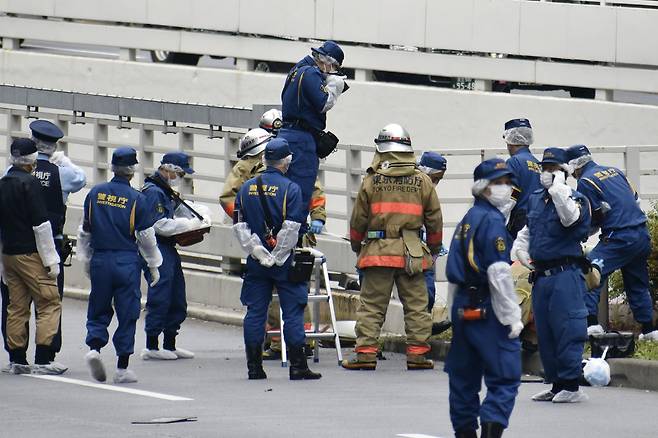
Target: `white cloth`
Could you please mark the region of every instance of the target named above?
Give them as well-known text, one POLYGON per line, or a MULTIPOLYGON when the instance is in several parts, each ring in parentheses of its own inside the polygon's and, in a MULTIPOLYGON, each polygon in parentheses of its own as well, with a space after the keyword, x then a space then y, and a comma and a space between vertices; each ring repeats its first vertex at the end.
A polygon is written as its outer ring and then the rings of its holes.
POLYGON ((532 270, 535 268, 530 262, 529 252, 529 230, 527 226, 524 226, 524 228, 520 230, 514 242, 512 247, 511 254, 513 260, 519 260, 523 265, 532 270))
POLYGON ((51 268, 54 265, 58 265, 60 262, 60 258, 56 250, 52 233, 52 228, 50 222, 47 221, 33 228, 37 249, 37 250, 42 261, 43 266, 51 268))
POLYGON ((153 226, 157 235, 167 237, 194 230, 210 226, 212 222, 209 209, 205 206, 200 204, 195 204, 187 201, 185 202, 189 205, 202 216, 203 220, 199 220, 188 208, 181 204, 176 209, 174 213, 174 218, 160 218, 153 226))
POLYGON ((572 189, 566 184, 563 171, 556 172, 554 181, 548 192, 551 197, 556 208, 557 213, 561 223, 563 226, 568 227, 574 224, 580 216, 580 206, 572 196, 572 189))
POLYGON ((153 287, 158 283, 160 279, 159 268, 157 267, 149 267, 149 271, 151 276, 151 281, 149 284, 149 286, 153 287))
POLYGON ((452 309, 454 301, 454 297, 456 293, 458 288, 457 284, 451 283, 449 281, 448 286, 448 290, 446 303, 447 313, 447 320, 452 322, 452 309))
POLYGON ((252 254, 255 247, 262 246, 262 242, 258 236, 250 230, 249 225, 245 222, 239 222, 234 224, 232 228, 237 240, 244 251, 248 254, 252 254))
POLYGON ((521 321, 521 309, 518 303, 518 298, 516 294, 510 265, 502 261, 491 264, 487 269, 487 275, 491 297, 493 311, 500 323, 507 326, 517 326, 521 321))
POLYGON ((271 267, 275 263, 275 259, 269 251, 265 247, 261 245, 256 245, 250 255, 255 258, 261 265, 267 267, 271 267))
POLYGON ((300 223, 288 220, 284 220, 281 228, 276 237, 276 245, 272 252, 275 262, 278 266, 282 266, 286 261, 290 255, 291 251, 294 247, 298 240, 299 236, 300 223))
POLYGON ((161 266, 163 259, 160 251, 158 247, 154 229, 150 227, 136 233, 136 238, 139 251, 146 262, 149 268, 156 268, 161 266))
POLYGON ((336 75, 327 75, 325 80, 324 89, 328 92, 328 97, 326 102, 321 112, 325 113, 331 109, 336 103, 338 98, 344 90, 345 83, 344 81, 345 77, 340 76, 336 75))
POLYGON ((77 240, 76 245, 76 258, 80 261, 85 263, 89 263, 93 255, 93 248, 91 248, 91 233, 84 231, 82 224, 78 228, 77 240))

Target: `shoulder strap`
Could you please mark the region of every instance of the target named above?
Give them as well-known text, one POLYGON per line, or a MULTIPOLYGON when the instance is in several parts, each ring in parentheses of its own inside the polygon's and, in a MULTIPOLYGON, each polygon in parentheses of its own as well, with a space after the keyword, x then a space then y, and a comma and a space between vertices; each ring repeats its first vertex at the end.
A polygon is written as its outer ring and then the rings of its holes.
POLYGON ((262 181, 262 177, 260 174, 256 179, 257 188, 259 200, 263 211, 266 226, 273 235, 274 233, 274 229, 272 217, 269 209, 265 200, 265 197, 262 186, 263 185, 262 181))
POLYGON ((203 221, 203 217, 195 210, 181 198, 179 194, 175 191, 168 185, 154 175, 146 177, 145 182, 149 182, 153 184, 163 190, 166 195, 171 199, 175 201, 178 205, 182 204, 184 206, 194 214, 199 220, 203 221))

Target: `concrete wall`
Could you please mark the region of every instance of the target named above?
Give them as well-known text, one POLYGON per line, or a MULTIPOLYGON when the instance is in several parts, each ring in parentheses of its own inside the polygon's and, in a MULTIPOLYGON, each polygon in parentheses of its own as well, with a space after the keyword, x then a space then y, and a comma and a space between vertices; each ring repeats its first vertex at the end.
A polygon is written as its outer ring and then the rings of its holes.
MULTIPOLYGON (((601 145, 655 144, 658 138, 658 107, 584 100, 460 91, 437 88, 366 82, 351 82, 352 86, 330 113, 328 127, 339 136, 343 143, 370 144, 381 127, 390 122, 402 123, 411 132, 414 143, 419 149, 433 148, 440 149, 502 146, 502 126, 507 119, 521 116, 530 118, 535 128, 537 146, 581 143, 601 145)), ((260 73, 94 59, 1 50, 0 55, 0 83, 97 93, 219 105, 250 106, 256 103, 279 103, 284 76, 260 73)))

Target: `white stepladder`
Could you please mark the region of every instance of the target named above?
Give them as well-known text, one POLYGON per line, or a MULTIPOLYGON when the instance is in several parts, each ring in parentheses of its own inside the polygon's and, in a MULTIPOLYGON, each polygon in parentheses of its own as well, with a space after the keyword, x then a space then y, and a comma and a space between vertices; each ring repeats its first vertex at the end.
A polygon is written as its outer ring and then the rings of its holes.
MULTIPOLYGON (((342 355, 339 335, 336 328, 336 317, 326 260, 326 258, 322 252, 312 248, 305 248, 315 257, 314 264, 314 285, 313 292, 308 295, 308 302, 311 306, 312 322, 312 329, 304 331, 306 338, 315 340, 313 359, 315 363, 319 362, 319 340, 324 339, 334 339, 338 364, 340 365, 342 361, 342 355), (319 306, 321 302, 328 302, 331 322, 331 331, 320 331, 320 310, 319 306), (321 286, 324 281, 326 291, 326 295, 321 293, 321 286)), ((280 335, 281 339, 281 367, 287 367, 287 352, 285 338, 283 334, 284 322, 281 306, 279 305, 280 329, 267 331, 267 335, 280 335)), ((278 299, 278 294, 274 294, 273 299, 278 299)))

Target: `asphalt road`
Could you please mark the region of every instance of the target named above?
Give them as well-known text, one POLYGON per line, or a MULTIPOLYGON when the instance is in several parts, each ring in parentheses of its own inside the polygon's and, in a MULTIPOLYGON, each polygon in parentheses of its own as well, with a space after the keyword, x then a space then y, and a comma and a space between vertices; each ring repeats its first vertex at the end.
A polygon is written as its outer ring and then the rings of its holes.
MULTIPOLYGON (((189 319, 184 325, 179 345, 197 352, 196 359, 165 362, 145 362, 137 357, 132 358, 131 365, 141 381, 119 387, 152 392, 144 394, 109 391, 117 385, 80 386, 91 381, 82 358, 87 350, 84 344, 86 302, 65 300, 64 350, 57 359, 71 367, 63 377, 74 381, 44 380, 26 376, 0 374, 0 437, 22 438, 57 437, 383 437, 405 436, 419 438, 453 436, 448 416, 447 377, 441 370, 408 372, 404 368, 404 356, 387 352, 388 360, 380 362, 376 372, 350 372, 337 367, 334 350, 322 349, 320 363, 310 365, 325 376, 320 381, 291 382, 278 362, 265 364, 269 379, 262 381, 247 381, 240 328, 189 319), (199 421, 165 425, 134 425, 130 423, 164 417, 183 417, 196 416, 199 421), (168 400, 169 395, 192 400, 168 400)), ((545 387, 536 383, 522 385, 507 437, 655 437, 658 424, 656 413, 658 394, 639 390, 614 388, 586 389, 591 398, 587 403, 576 405, 559 405, 532 403, 529 396, 545 387)), ((108 370, 113 370, 115 363, 113 347, 109 346, 102 353, 108 370)), ((143 319, 138 325, 137 352, 144 344, 143 319)))

